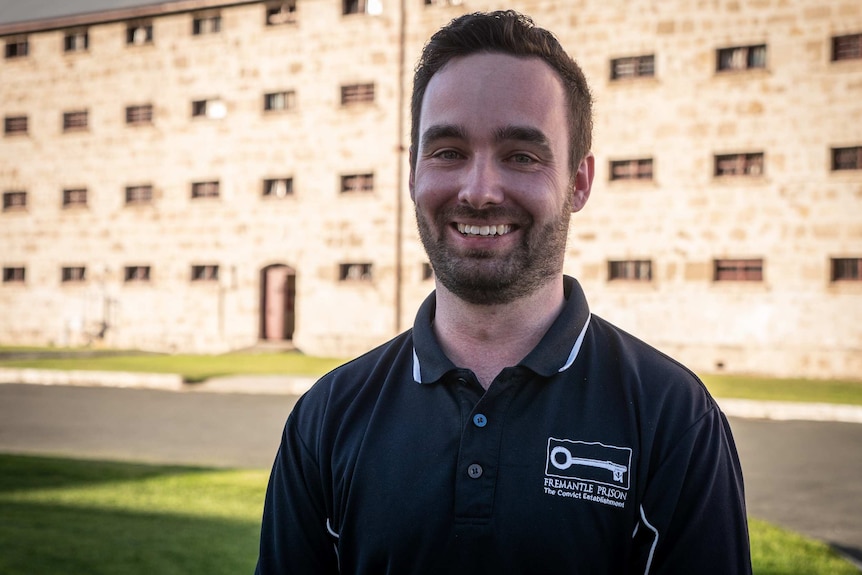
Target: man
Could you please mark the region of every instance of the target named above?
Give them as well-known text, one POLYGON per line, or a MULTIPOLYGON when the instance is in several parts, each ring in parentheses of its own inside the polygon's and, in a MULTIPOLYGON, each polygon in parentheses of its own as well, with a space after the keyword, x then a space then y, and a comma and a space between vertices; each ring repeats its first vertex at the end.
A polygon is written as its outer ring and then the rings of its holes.
POLYGON ((594 165, 590 151, 591 99, 583 74, 550 33, 534 26, 528 18, 511 11, 461 16, 430 38, 417 69, 414 84, 410 184, 420 235, 435 272, 436 288, 419 309, 413 329, 323 377, 297 404, 287 423, 266 496, 258 573, 469 574, 751 573, 741 469, 727 422, 697 377, 674 361, 590 313, 579 283, 561 274, 570 215, 582 209, 590 194, 594 165))

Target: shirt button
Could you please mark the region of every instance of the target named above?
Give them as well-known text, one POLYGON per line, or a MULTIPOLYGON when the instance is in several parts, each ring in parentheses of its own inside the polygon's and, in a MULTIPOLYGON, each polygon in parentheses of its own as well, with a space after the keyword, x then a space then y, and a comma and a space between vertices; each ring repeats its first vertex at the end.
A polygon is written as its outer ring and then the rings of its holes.
POLYGON ((487 423, 487 417, 483 414, 476 414, 473 418, 473 422, 475 426, 480 428, 485 427, 487 423))
POLYGON ((468 466, 468 473, 469 477, 473 479, 477 479, 481 477, 483 473, 483 469, 481 465, 475 463, 468 466))

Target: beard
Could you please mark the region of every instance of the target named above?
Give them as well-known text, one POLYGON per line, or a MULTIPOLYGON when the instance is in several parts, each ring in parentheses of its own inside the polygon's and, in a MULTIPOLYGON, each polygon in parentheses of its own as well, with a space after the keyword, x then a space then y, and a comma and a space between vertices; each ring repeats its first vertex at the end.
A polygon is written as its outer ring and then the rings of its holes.
POLYGON ((521 210, 497 207, 478 210, 461 205, 442 210, 432 221, 415 208, 419 234, 437 278, 451 293, 472 304, 483 305, 505 304, 531 294, 559 276, 562 270, 571 213, 572 197, 567 193, 567 200, 558 216, 541 227, 536 227, 532 219, 521 210), (459 218, 474 221, 513 221, 523 232, 521 242, 508 253, 476 249, 463 252, 457 251, 445 241, 446 229, 450 222, 459 218))

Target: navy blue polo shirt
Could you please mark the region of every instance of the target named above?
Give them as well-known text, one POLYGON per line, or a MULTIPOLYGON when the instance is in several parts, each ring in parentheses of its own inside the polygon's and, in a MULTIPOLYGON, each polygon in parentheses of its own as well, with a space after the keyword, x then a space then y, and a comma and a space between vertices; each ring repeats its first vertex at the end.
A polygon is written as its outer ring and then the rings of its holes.
POLYGON ((413 329, 324 376, 297 404, 288 418, 267 491, 257 572, 262 575, 307 573, 394 574, 518 573, 522 574, 689 573, 726 575, 751 572, 741 470, 728 423, 698 378, 675 361, 591 313, 578 282, 565 277, 566 306, 536 348, 517 365, 504 369, 485 392, 471 371, 454 365, 443 353, 433 333, 434 293, 421 305, 413 329))

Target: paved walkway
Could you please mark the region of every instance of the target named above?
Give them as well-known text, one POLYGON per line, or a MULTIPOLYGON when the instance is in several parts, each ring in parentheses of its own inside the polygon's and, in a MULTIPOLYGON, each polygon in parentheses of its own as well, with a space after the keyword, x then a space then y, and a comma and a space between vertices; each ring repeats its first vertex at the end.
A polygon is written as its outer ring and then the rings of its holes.
MULTIPOLYGON (((301 395, 316 381, 315 377, 276 375, 239 375, 213 378, 197 384, 184 384, 180 375, 124 372, 70 371, 18 368, 0 368, 0 383, 10 383, 99 387, 113 387, 155 389, 184 392, 233 393, 250 394, 301 395)), ((743 399, 716 398, 726 415, 739 418, 790 421, 825 421, 849 423, 862 423, 862 406, 810 403, 747 400, 743 399)))

